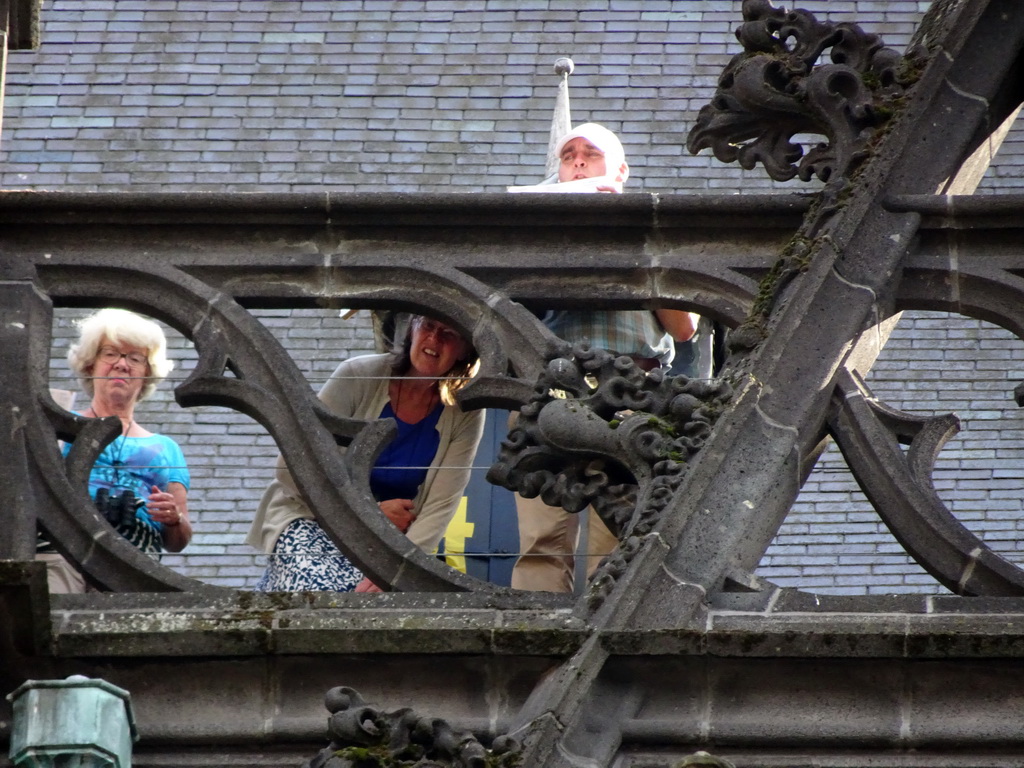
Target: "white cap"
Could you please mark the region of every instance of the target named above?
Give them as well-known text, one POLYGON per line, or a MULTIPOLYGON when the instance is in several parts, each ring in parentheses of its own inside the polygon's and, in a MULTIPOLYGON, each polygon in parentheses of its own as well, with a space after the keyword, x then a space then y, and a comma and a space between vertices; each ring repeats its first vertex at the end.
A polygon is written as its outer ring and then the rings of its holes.
POLYGON ((617 177, 619 168, 623 167, 620 181, 625 182, 629 174, 628 166, 625 161, 624 149, 616 134, 603 126, 595 123, 584 123, 563 136, 558 142, 554 151, 556 157, 560 157, 563 149, 567 143, 576 138, 583 138, 599 149, 605 155, 606 172, 608 176, 617 177))

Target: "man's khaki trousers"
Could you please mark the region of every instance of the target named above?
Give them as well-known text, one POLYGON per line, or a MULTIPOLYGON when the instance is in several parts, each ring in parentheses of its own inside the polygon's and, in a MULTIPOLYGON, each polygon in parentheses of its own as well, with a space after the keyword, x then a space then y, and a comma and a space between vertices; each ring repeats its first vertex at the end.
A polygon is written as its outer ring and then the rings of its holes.
POLYGON ((617 546, 618 541, 591 507, 575 515, 560 508, 547 506, 540 498, 526 499, 515 493, 520 540, 520 556, 513 569, 511 583, 512 588, 535 591, 572 592, 574 583, 575 554, 579 537, 580 517, 586 515, 588 523, 585 558, 587 578, 591 576, 603 558, 617 546))

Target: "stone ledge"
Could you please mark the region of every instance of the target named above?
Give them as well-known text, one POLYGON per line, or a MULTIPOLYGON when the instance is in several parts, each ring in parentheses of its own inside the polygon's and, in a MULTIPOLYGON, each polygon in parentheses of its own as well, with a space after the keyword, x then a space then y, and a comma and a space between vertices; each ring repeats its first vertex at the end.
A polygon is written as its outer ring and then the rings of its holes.
POLYGON ((562 231, 567 227, 634 227, 739 226, 743 228, 796 229, 810 205, 811 196, 795 194, 707 195, 666 195, 654 193, 628 193, 620 195, 573 195, 486 193, 352 192, 46 192, 29 190, 0 190, 0 209, 8 223, 21 225, 45 221, 70 225, 109 224, 131 228, 149 224, 244 223, 267 225, 406 226, 410 225, 479 227, 503 224, 519 227, 550 226, 562 231), (573 219, 566 221, 566 212, 573 213, 573 219), (126 211, 134 215, 126 220, 126 211))
MULTIPOLYGON (((223 656, 329 654, 420 654, 571 655, 592 631, 568 596, 511 592, 430 594, 404 593, 369 595, 323 593, 269 594, 225 591, 219 594, 95 594, 52 597, 53 656, 67 657, 223 656)), ((618 630, 606 633, 602 640, 612 654, 640 657, 670 654, 746 658, 880 658, 905 659, 991 658, 1012 659, 1024 657, 1024 600, 1015 598, 970 598, 913 596, 843 597, 814 596, 784 589, 780 604, 816 601, 819 608, 757 611, 711 609, 707 621, 646 631, 618 630)))
POLYGON ((53 596, 54 653, 56 657, 241 656, 269 654, 442 653, 472 653, 564 656, 573 653, 589 630, 573 613, 570 598, 556 595, 391 593, 380 595, 321 593, 274 594, 226 592, 213 598, 184 593, 160 594, 123 594, 105 593, 53 596))

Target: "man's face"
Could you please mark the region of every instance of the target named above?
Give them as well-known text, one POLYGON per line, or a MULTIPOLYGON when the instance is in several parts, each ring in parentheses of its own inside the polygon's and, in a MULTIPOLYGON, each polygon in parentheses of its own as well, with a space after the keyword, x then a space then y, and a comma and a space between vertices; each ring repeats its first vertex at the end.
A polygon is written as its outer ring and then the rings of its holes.
POLYGON ((582 137, 577 137, 566 143, 561 152, 558 178, 560 183, 579 179, 599 177, 606 175, 606 165, 604 153, 594 145, 582 137))

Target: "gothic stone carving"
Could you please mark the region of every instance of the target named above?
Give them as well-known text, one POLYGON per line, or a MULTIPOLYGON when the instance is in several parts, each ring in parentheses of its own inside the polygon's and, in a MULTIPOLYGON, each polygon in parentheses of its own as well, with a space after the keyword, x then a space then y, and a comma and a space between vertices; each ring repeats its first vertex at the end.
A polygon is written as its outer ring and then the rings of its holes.
POLYGON ((602 567, 591 586, 591 608, 598 607, 615 576, 624 569, 640 538, 652 530, 731 396, 732 387, 725 380, 701 380, 668 376, 659 370, 644 372, 628 357, 618 357, 585 344, 574 345, 572 358, 553 358, 538 380, 532 400, 521 408, 517 423, 511 430, 487 478, 528 498, 540 496, 545 503, 576 513, 592 505, 610 530, 625 543, 602 567))
POLYGON ((386 711, 367 704, 356 690, 346 687, 335 687, 326 694, 325 705, 331 714, 327 725, 332 742, 302 768, 384 768, 404 766, 408 768, 512 768, 519 765, 518 745, 510 738, 500 736, 488 750, 472 734, 455 732, 445 720, 420 715, 408 708, 386 711))
POLYGON ((735 33, 745 50, 733 58, 722 73, 714 99, 700 110, 697 123, 688 140, 688 149, 694 153, 709 147, 722 162, 736 162, 750 170, 760 161, 773 179, 787 180, 797 176, 805 182, 815 176, 825 182, 834 176, 847 176, 859 160, 863 158, 878 129, 889 119, 895 106, 914 79, 921 52, 905 58, 853 23, 819 22, 809 11, 777 9, 767 0, 745 0, 742 9, 744 22, 735 33), (819 144, 806 152, 792 138, 797 134, 819 134, 828 137, 828 144, 819 144), (831 48, 831 63, 815 65, 819 57, 831 48))

